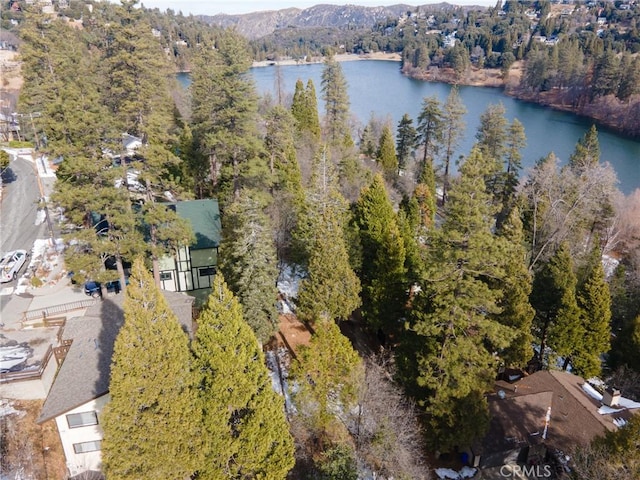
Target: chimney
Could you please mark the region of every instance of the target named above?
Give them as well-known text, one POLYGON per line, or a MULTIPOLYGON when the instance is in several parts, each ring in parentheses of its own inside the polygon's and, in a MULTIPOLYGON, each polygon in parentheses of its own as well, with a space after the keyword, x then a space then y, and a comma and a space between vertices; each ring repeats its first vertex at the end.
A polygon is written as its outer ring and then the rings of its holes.
POLYGON ((618 406, 621 395, 619 390, 612 387, 608 387, 605 391, 603 395, 603 401, 602 399, 603 404, 610 407, 614 407, 618 406))

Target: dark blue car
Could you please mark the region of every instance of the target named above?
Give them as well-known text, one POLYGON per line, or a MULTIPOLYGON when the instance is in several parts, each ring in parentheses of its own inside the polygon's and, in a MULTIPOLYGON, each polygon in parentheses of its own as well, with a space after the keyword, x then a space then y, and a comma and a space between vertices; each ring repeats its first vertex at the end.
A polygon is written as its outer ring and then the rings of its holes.
MULTIPOLYGON (((86 295, 96 298, 101 296, 102 292, 100 283, 93 281, 89 281, 84 284, 84 291, 86 295)), ((121 290, 120 280, 116 280, 105 283, 105 285, 107 292, 112 292, 119 293, 121 290)))

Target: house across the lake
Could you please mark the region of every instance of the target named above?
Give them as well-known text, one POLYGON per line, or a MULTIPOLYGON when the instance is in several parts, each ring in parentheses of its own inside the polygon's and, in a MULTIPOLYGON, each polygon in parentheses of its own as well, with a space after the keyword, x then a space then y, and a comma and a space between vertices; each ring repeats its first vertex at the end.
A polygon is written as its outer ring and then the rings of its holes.
POLYGON ((217 266, 218 252, 221 236, 221 224, 218 203, 215 199, 184 201, 168 204, 180 217, 190 222, 195 236, 195 242, 189 246, 180 247, 175 257, 164 257, 160 262, 160 274, 161 288, 165 290, 183 292, 205 291, 211 287, 217 266))

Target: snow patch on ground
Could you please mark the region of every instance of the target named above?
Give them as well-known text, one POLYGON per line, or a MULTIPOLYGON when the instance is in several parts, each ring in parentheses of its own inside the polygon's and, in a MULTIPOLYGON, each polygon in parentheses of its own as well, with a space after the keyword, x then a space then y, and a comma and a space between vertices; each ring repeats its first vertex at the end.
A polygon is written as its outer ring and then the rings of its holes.
POLYGON ((25 411, 17 410, 13 407, 13 402, 6 400, 0 400, 0 418, 11 415, 17 415, 21 416, 25 415, 25 411))
POLYGON ((32 356, 32 348, 25 344, 20 344, 16 345, 10 345, 0 346, 0 372, 7 372, 17 370, 19 366, 26 362, 28 358, 32 356))
POLYGON ((272 387, 276 393, 284 396, 285 402, 285 412, 295 413, 295 408, 291 399, 290 390, 288 382, 288 371, 287 367, 288 363, 288 352, 286 348, 281 347, 276 350, 268 350, 265 355, 267 366, 270 372, 270 376, 272 381, 272 387))
POLYGON ((459 480, 459 479, 472 478, 477 473, 477 469, 466 466, 459 471, 456 471, 452 469, 448 468, 439 468, 435 470, 436 475, 442 480, 446 479, 459 480))
POLYGON ((36 215, 35 226, 40 225, 44 223, 46 219, 46 212, 42 209, 38 209, 36 215))
POLYGON ((286 264, 282 269, 277 281, 277 288, 281 298, 279 305, 280 313, 287 314, 292 313, 295 309, 294 299, 297 297, 300 283, 303 277, 300 267, 296 265, 290 265, 286 264))
POLYGON ((37 168, 39 177, 43 178, 45 177, 52 178, 56 177, 55 173, 51 168, 48 157, 44 156, 40 156, 42 157, 37 158, 35 163, 37 168))
POLYGON ((619 260, 616 259, 608 255, 602 255, 602 263, 606 278, 608 278, 612 275, 619 264, 619 260))

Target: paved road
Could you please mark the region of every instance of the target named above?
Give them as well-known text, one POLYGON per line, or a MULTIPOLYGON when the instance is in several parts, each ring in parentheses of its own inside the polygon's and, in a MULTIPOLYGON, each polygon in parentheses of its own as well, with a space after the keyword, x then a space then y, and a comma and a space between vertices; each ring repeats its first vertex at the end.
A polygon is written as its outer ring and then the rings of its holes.
MULTIPOLYGON (((42 213, 38 213, 38 205, 41 195, 35 164, 29 159, 30 155, 20 155, 12 160, 9 167, 3 174, 3 189, 0 207, 0 253, 18 249, 32 250, 36 238, 48 238, 47 226, 42 213)), ((3 294, 0 298, 0 312, 4 311, 10 297, 3 294)), ((0 285, 0 289, 14 287, 18 281, 13 281, 0 285)), ((22 273, 28 264, 28 259, 23 268, 22 273)))
POLYGON ((46 223, 42 221, 42 213, 38 218, 38 203, 40 199, 40 192, 35 168, 33 163, 20 156, 11 162, 9 167, 10 171, 3 175, 4 187, 0 209, 0 250, 4 252, 19 249, 30 251, 36 238, 47 238, 46 223))

